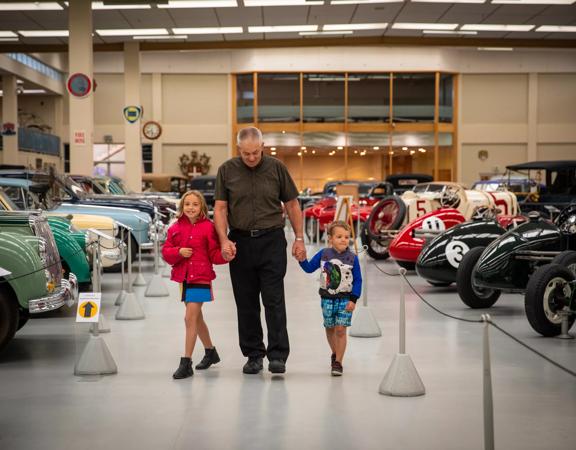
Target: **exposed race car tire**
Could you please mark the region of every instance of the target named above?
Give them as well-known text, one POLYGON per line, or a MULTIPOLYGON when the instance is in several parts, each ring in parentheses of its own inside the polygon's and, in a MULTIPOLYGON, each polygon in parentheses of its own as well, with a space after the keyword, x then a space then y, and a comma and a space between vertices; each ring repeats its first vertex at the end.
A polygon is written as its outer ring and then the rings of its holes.
POLYGON ((443 282, 428 280, 426 280, 429 284, 435 287, 447 287, 451 285, 453 283, 451 282, 443 282))
MULTIPOLYGON (((525 307, 526 315, 530 324, 535 331, 545 337, 552 337, 561 334, 561 327, 562 317, 559 313, 562 309, 567 308, 571 293, 571 285, 567 284, 575 278, 574 274, 565 267, 555 264, 547 264, 537 269, 532 275, 528 283, 525 298, 525 307)), ((569 319, 569 329, 573 325, 576 317, 573 313, 569 319)))
POLYGON ((366 245, 368 254, 370 257, 376 260, 384 260, 389 258, 389 254, 388 249, 389 240, 381 242, 372 239, 368 236, 367 227, 368 222, 365 222, 361 229, 360 235, 361 237, 362 245, 366 245))
POLYGON ((414 271, 415 269, 415 262, 395 260, 396 264, 397 264, 401 267, 409 271, 414 271))
POLYGON ((18 326, 19 318, 18 307, 14 298, 4 289, 0 291, 0 352, 14 336, 18 326))
POLYGON ((383 230, 397 230, 402 224, 406 214, 406 205, 400 197, 396 196, 387 196, 378 202, 372 209, 366 223, 368 237, 373 240, 381 240, 380 231, 383 230))
POLYGON ((551 264, 557 264, 566 268, 574 275, 576 276, 576 251, 567 250, 567 251, 562 252, 551 260, 551 264))
POLYGON ((481 288, 473 285, 473 271, 477 262, 484 250, 484 247, 476 247, 469 250, 463 257, 457 270, 457 280, 456 284, 458 293, 462 301, 468 306, 475 309, 488 308, 494 305, 500 296, 501 290, 481 288))

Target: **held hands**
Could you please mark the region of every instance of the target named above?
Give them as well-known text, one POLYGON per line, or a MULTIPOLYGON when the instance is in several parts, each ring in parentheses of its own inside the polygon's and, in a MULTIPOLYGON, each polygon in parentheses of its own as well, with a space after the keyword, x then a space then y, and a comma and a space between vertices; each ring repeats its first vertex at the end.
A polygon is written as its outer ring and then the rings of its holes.
POLYGON ((306 260, 306 249, 303 241, 299 240, 295 240, 292 249, 292 255, 297 261, 301 262, 305 260, 306 260))
POLYGON ((349 300, 345 308, 345 309, 347 312, 351 312, 355 310, 355 308, 356 304, 354 302, 350 301, 349 300))
POLYGON ((184 247, 179 249, 179 253, 182 257, 187 258, 188 258, 192 255, 193 251, 191 248, 184 248, 184 247))
POLYGON ((229 240, 227 240, 222 244, 221 248, 221 252, 224 259, 229 262, 230 261, 234 259, 236 255, 236 243, 229 240))

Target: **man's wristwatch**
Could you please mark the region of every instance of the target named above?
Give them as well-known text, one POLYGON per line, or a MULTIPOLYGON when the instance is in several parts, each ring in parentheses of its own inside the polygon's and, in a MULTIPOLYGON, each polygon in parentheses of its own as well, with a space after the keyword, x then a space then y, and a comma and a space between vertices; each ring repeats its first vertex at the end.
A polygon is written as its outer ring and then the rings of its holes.
POLYGON ((295 241, 304 241, 304 238, 302 237, 297 237, 296 236, 295 241))

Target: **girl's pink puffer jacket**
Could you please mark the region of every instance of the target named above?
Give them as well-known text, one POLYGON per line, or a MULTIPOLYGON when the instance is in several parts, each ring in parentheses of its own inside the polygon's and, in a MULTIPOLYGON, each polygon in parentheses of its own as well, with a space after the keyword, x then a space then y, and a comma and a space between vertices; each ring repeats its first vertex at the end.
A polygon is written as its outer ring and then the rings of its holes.
POLYGON ((185 281, 189 283, 209 284, 216 276, 212 266, 216 264, 224 264, 228 262, 222 257, 218 239, 214 225, 209 219, 199 218, 195 223, 191 223, 189 219, 183 215, 169 228, 166 241, 162 248, 162 255, 165 261, 172 266, 171 280, 181 283, 185 281), (188 258, 181 256, 179 252, 180 248, 192 248, 192 255, 188 258))

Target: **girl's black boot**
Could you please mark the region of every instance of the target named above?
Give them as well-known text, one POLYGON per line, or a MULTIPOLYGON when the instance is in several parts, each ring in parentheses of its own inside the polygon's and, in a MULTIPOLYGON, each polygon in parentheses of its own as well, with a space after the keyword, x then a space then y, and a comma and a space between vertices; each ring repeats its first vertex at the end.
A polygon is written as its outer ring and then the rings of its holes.
POLYGON ((194 367, 198 370, 203 370, 209 368, 213 364, 220 362, 220 358, 217 352, 215 347, 209 349, 205 349, 205 355, 199 364, 194 367))
POLYGON ((189 377, 193 375, 192 363, 191 358, 187 357, 182 357, 180 360, 180 364, 177 370, 174 372, 173 377, 175 379, 181 379, 189 377))

